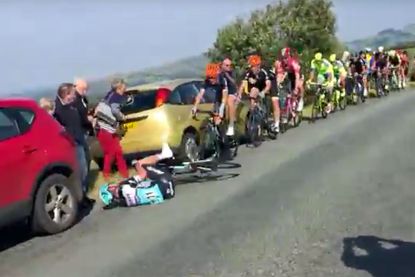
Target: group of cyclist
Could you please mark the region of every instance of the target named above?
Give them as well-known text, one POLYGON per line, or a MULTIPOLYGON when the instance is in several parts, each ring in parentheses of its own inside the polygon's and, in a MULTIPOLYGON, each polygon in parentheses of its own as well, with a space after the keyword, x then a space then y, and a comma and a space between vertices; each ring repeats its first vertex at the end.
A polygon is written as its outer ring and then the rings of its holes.
MULTIPOLYGON (((332 105, 330 96, 334 88, 338 88, 343 95, 350 95, 353 89, 349 82, 360 82, 362 86, 362 101, 364 102, 367 97, 372 79, 376 85, 380 79, 390 80, 391 76, 396 76, 398 89, 405 89, 409 65, 408 51, 396 50, 385 51, 384 47, 380 47, 374 51, 368 48, 355 54, 344 51, 342 57, 332 54, 326 60, 321 53, 316 53, 310 64, 310 71, 306 82, 302 73, 301 61, 291 48, 283 48, 276 59, 272 69, 263 68, 262 60, 259 55, 254 54, 247 57, 248 69, 242 76, 242 82, 238 86, 232 68, 232 62, 230 58, 226 58, 220 63, 209 63, 206 67, 206 80, 196 100, 193 110, 195 112, 200 101, 207 90, 213 90, 216 96, 215 111, 218 115, 216 123, 220 122, 227 112, 229 123, 226 136, 234 136, 234 125, 236 117, 236 106, 244 93, 249 95, 251 109, 255 107, 258 97, 270 97, 273 110, 273 122, 271 129, 278 134, 280 126, 280 98, 289 95, 295 95, 298 100, 297 110, 301 111, 303 107, 303 96, 305 87, 314 82, 318 82, 325 86, 327 94, 328 103, 327 108, 329 113, 332 105)), ((389 90, 387 83, 377 92, 380 97, 384 90, 389 90)))

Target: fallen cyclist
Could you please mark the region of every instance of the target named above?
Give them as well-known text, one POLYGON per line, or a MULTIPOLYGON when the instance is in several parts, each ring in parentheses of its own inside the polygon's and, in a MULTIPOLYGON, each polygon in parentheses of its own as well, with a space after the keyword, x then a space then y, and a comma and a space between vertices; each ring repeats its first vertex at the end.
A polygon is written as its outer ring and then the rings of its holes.
POLYGON ((169 173, 159 169, 154 166, 161 160, 169 159, 173 157, 172 151, 167 144, 163 144, 162 150, 160 154, 150 156, 140 160, 132 161, 137 173, 133 176, 116 183, 103 185, 100 189, 99 194, 100 198, 104 204, 104 208, 108 209, 120 206, 125 207, 144 205, 159 204, 163 202, 167 199, 172 199, 175 195, 175 186, 172 177, 169 173))

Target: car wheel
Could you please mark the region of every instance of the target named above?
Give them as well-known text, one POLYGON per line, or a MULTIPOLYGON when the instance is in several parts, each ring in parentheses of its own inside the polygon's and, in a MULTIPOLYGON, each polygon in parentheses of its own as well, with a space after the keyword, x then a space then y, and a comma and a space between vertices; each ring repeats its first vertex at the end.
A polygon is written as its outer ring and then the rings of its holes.
POLYGON ((180 152, 180 160, 185 161, 196 161, 200 159, 200 150, 196 135, 196 134, 188 132, 183 135, 180 152))
POLYGON ((59 174, 53 174, 46 178, 40 185, 35 197, 32 221, 32 228, 35 233, 48 234, 52 234, 60 232, 72 226, 77 218, 78 208, 78 203, 75 197, 74 189, 71 185, 67 177, 59 174))

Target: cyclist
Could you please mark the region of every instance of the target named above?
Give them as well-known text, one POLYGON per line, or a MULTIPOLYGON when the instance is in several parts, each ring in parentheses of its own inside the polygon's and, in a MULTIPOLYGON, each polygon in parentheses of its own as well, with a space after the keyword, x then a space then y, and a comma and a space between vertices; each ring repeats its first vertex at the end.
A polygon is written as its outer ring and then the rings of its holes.
POLYGON ((333 67, 335 82, 340 89, 342 94, 345 93, 345 82, 347 74, 347 72, 343 64, 340 60, 337 59, 336 54, 331 54, 329 59, 333 67))
POLYGON ((215 117, 215 124, 220 124, 222 119, 224 116, 226 102, 227 98, 228 90, 226 79, 220 80, 220 68, 219 64, 213 63, 209 63, 206 67, 205 74, 206 78, 204 83, 199 93, 196 98, 194 105, 192 109, 192 113, 195 114, 197 111, 197 107, 203 98, 206 91, 211 91, 215 94, 214 109, 214 113, 219 115, 215 117))
POLYGON ((325 86, 328 94, 326 96, 328 100, 327 108, 330 113, 332 104, 331 101, 332 97, 331 96, 334 85, 334 74, 333 67, 327 59, 323 59, 322 53, 319 52, 315 54, 314 58, 311 62, 311 69, 309 77, 307 83, 311 83, 314 79, 319 80, 320 78, 324 80, 323 86, 325 86))
POLYGON ((400 69, 402 85, 402 89, 406 87, 406 81, 409 69, 409 61, 408 54, 406 50, 400 52, 401 68, 400 69))
POLYGON ((362 82, 362 84, 364 88, 362 101, 364 102, 367 94, 367 78, 365 77, 367 70, 365 58, 365 54, 362 50, 359 54, 358 58, 354 61, 352 73, 358 80, 356 81, 362 82))
MULTIPOLYGON (((256 103, 256 99, 259 95, 261 98, 265 97, 265 94, 269 94, 271 90, 271 81, 269 76, 266 70, 261 67, 261 57, 258 55, 250 55, 248 58, 248 63, 250 68, 244 75, 242 84, 239 89, 239 94, 240 96, 243 92, 248 93, 251 99, 251 110, 255 107, 256 103)), ((275 120, 272 128, 274 132, 279 132, 279 110, 274 109, 274 119, 276 119, 276 115, 278 112, 278 120, 275 120)))
POLYGON ((372 58, 372 53, 371 48, 366 48, 365 51, 365 57, 366 75, 366 80, 367 92, 370 91, 370 81, 372 76, 371 71, 370 62, 372 58))
POLYGON ((401 62, 399 55, 398 56, 395 50, 390 50, 388 53, 389 58, 390 70, 390 75, 388 76, 393 76, 395 73, 398 80, 398 87, 401 88, 401 77, 399 73, 399 70, 401 62))
POLYGON ((227 103, 227 108, 229 115, 229 125, 226 134, 228 136, 234 136, 234 126, 236 119, 236 109, 237 103, 241 100, 238 97, 238 87, 233 74, 232 67, 232 62, 230 58, 224 58, 221 64, 221 71, 219 75, 219 79, 223 84, 227 85, 228 92, 227 103))
MULTIPOLYGON (((300 74, 301 70, 301 66, 297 58, 294 57, 290 48, 283 48, 281 52, 281 57, 277 64, 275 64, 282 68, 278 70, 284 73, 284 78, 288 77, 290 85, 290 91, 296 94, 301 93, 301 78, 300 74)), ((303 104, 299 104, 300 107, 303 104)), ((298 95, 301 96, 303 95, 298 95)), ((302 102, 302 97, 301 100, 302 102)))
POLYGON ((372 74, 378 95, 379 96, 384 95, 384 89, 387 89, 387 87, 384 87, 384 84, 382 80, 382 77, 384 73, 387 66, 387 62, 384 55, 383 54, 379 52, 375 52, 375 54, 372 58, 370 64, 372 74), (378 82, 382 82, 379 85, 378 82))

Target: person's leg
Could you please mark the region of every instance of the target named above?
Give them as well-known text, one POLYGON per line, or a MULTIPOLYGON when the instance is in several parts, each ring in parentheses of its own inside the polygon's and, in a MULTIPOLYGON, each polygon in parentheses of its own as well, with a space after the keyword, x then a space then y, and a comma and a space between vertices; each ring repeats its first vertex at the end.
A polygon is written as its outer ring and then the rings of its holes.
POLYGON ((89 149, 88 140, 89 136, 87 135, 85 135, 85 143, 84 147, 86 159, 87 167, 87 171, 88 175, 90 171, 91 157, 90 151, 89 149))
POLYGON ((81 144, 77 144, 76 147, 76 151, 77 159, 79 166, 79 174, 80 180, 84 194, 86 194, 88 190, 87 170, 87 166, 85 153, 84 146, 81 144))
POLYGON ((133 165, 134 165, 137 172, 138 177, 142 180, 146 178, 147 174, 146 170, 144 169, 143 165, 153 165, 157 164, 160 160, 168 159, 173 157, 173 153, 168 144, 163 144, 161 153, 154 155, 146 157, 138 161, 133 161, 133 165))
POLYGON ((256 98, 258 97, 259 91, 257 88, 252 88, 250 92, 250 94, 251 100, 250 98, 251 106, 251 110, 253 110, 256 104, 256 98))
POLYGON ((229 123, 228 129, 225 135, 232 136, 234 135, 234 124, 236 120, 236 96, 234 95, 228 95, 227 102, 228 106, 229 118, 229 123))
POLYGON ((111 141, 112 139, 112 145, 117 166, 119 172, 123 178, 128 178, 129 176, 127 165, 125 159, 124 159, 122 150, 121 146, 120 141, 117 135, 112 135, 111 141))
POLYGON ((102 130, 99 130, 97 138, 99 142, 104 155, 103 160, 103 172, 104 178, 108 180, 110 178, 111 172, 112 163, 114 155, 114 153, 111 140, 112 134, 106 131, 101 129, 102 130))
POLYGON ((279 97, 272 97, 271 99, 273 107, 274 123, 274 130, 277 132, 279 132, 280 116, 280 106, 279 97))

